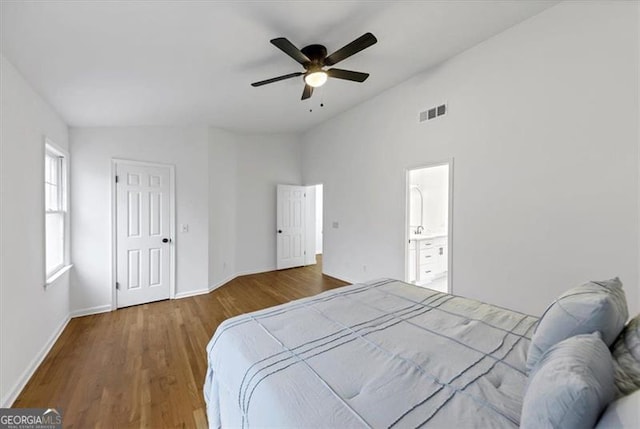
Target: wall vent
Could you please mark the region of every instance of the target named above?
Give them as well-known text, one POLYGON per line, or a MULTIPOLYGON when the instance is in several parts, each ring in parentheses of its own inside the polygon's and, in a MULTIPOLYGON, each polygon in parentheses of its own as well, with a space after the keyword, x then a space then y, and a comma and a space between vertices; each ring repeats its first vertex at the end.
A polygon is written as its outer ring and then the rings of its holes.
POLYGON ((447 111, 447 107, 445 103, 440 105, 436 106, 420 112, 419 117, 419 122, 423 122, 431 120, 441 116, 445 115, 447 111))

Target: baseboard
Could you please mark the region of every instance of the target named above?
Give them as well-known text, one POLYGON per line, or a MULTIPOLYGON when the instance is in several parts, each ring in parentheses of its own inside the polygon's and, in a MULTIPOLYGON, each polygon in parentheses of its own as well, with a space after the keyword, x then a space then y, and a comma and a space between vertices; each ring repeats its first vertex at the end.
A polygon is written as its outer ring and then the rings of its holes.
POLYGON ((176 294, 175 299, 180 299, 195 296, 206 294, 231 281, 237 277, 237 275, 232 275, 227 278, 215 284, 208 286, 210 287, 191 291, 183 292, 176 294))
POLYGON ((5 396, 0 404, 0 408, 10 408, 33 375, 58 339, 61 334, 65 329, 71 318, 67 316, 53 333, 47 342, 37 355, 34 358, 13 387, 5 396))
POLYGON ((275 267, 266 267, 262 269, 253 270, 249 270, 235 273, 235 277, 258 274, 275 271, 278 269, 275 267))
POLYGON ((177 293, 174 298, 175 299, 181 299, 200 295, 209 293, 210 292, 210 288, 202 288, 200 289, 199 289, 188 291, 177 293))
POLYGON ((212 285, 210 285, 209 290, 210 291, 212 291, 230 282, 239 276, 237 274, 233 274, 225 279, 218 282, 212 285))
POLYGON ((111 305, 102 305, 83 309, 75 310, 70 313, 70 318, 74 318, 79 317, 96 314, 107 312, 111 311, 111 305))
POLYGON ((236 273, 216 283, 211 285, 207 288, 198 289, 192 291, 182 292, 175 295, 174 299, 180 299, 195 296, 206 294, 224 285, 237 278, 242 276, 258 274, 275 271, 277 269, 274 267, 264 267, 266 268, 255 270, 249 270, 236 273))
POLYGON ((345 278, 343 276, 339 276, 329 272, 325 271, 323 271, 322 274, 324 275, 340 281, 346 282, 350 284, 354 284, 358 283, 357 281, 345 278))
POLYGON ((216 283, 209 286, 208 288, 204 288, 191 291, 182 292, 175 295, 174 299, 180 299, 195 296, 206 294, 220 287, 241 276, 256 274, 273 271, 276 269, 274 268, 267 268, 260 270, 253 270, 242 272, 237 273, 230 276, 216 283))

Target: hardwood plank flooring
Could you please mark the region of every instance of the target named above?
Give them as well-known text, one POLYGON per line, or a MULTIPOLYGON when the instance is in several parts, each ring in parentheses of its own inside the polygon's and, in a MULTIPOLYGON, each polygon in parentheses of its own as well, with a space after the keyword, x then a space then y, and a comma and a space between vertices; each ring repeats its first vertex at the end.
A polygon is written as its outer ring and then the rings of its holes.
POLYGON ((72 319, 32 378, 14 403, 13 407, 54 407, 63 410, 64 428, 184 428, 207 427, 202 388, 206 371, 206 345, 219 324, 229 317, 316 294, 347 284, 321 274, 321 257, 318 265, 240 277, 208 294, 184 299, 165 301, 126 308, 112 312, 72 319))

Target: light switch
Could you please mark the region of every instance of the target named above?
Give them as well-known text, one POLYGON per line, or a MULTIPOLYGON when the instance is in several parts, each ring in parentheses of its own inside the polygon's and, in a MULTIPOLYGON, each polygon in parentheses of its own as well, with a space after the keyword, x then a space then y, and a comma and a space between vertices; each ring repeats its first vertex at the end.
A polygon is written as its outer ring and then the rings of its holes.
POLYGON ((184 233, 188 233, 189 231, 189 225, 187 224, 181 224, 181 232, 184 233))

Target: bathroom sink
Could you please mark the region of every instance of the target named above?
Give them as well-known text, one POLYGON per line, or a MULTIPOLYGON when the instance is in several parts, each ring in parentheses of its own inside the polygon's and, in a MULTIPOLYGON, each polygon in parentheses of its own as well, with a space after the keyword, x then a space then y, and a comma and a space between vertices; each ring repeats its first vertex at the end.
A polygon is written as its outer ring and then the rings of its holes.
POLYGON ((419 234, 410 234, 409 239, 410 240, 415 240, 415 241, 419 240, 430 239, 438 237, 446 237, 448 233, 444 232, 425 232, 427 233, 419 234))

